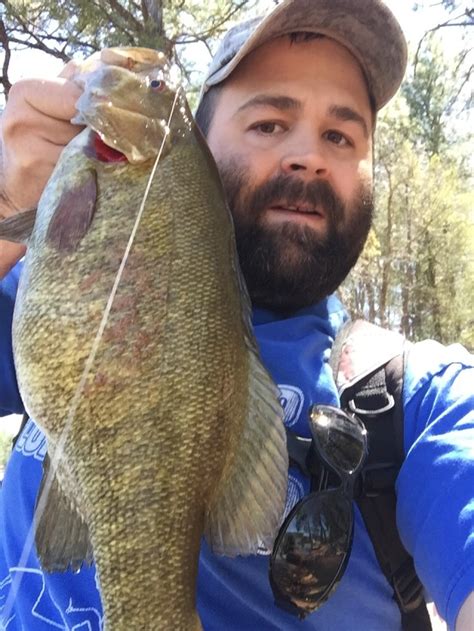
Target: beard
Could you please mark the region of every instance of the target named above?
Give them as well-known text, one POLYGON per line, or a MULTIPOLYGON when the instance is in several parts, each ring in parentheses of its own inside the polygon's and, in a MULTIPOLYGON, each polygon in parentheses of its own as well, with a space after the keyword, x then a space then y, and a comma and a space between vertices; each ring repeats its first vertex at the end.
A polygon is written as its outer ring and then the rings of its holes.
POLYGON ((251 189, 247 183, 251 180, 247 170, 232 160, 224 164, 219 164, 219 169, 234 223, 240 265, 253 305, 286 312, 290 312, 315 304, 336 290, 355 264, 363 248, 372 223, 373 209, 372 188, 370 182, 362 182, 354 198, 346 204, 341 200, 327 181, 317 180, 307 183, 295 176, 281 175, 251 189), (270 207, 283 204, 287 206, 303 205, 321 209, 324 213, 325 231, 315 230, 311 226, 289 221, 274 225, 265 224, 264 214, 270 207))

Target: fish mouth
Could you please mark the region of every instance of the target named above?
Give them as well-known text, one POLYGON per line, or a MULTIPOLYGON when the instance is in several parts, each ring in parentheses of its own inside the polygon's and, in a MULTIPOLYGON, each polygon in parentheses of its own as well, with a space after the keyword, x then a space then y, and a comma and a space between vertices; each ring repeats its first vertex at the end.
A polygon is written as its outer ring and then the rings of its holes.
POLYGON ((126 155, 110 146, 105 143, 101 137, 98 132, 93 132, 92 137, 92 148, 95 155, 95 158, 102 162, 128 162, 126 155))

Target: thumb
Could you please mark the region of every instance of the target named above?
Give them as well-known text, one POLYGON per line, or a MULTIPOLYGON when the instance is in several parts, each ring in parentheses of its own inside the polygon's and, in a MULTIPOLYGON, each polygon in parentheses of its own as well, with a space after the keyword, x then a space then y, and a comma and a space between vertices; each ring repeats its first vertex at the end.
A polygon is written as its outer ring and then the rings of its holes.
POLYGON ((80 66, 80 62, 74 60, 70 60, 63 68, 61 72, 60 72, 58 76, 65 79, 70 80, 79 72, 80 66))

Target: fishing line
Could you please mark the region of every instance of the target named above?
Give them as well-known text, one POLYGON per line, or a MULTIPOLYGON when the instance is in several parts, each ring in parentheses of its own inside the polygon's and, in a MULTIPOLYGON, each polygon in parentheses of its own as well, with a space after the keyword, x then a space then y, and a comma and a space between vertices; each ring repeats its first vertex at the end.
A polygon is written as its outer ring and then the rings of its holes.
POLYGON ((129 255, 141 220, 155 174, 168 136, 170 132, 170 126, 181 89, 180 86, 176 92, 165 129, 163 139, 148 180, 140 207, 118 270, 94 340, 83 370, 82 375, 73 397, 69 413, 57 444, 57 454, 56 463, 50 462, 50 469, 44 481, 43 490, 35 511, 34 518, 28 532, 19 562, 16 567, 18 572, 12 581, 5 606, 2 613, 3 620, 8 620, 13 608, 14 601, 19 589, 28 557, 34 545, 35 527, 35 522, 40 520, 44 512, 46 503, 52 483, 53 475, 64 453, 64 447, 85 385, 97 353, 123 273, 129 255))

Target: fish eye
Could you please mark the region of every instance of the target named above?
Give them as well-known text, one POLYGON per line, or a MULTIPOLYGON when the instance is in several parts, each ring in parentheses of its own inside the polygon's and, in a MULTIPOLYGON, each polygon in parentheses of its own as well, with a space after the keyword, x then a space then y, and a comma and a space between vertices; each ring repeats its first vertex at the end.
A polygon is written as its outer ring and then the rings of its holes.
POLYGON ((161 92, 165 89, 166 85, 164 81, 162 80, 155 79, 150 82, 150 86, 154 92, 161 92))

